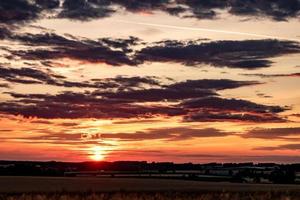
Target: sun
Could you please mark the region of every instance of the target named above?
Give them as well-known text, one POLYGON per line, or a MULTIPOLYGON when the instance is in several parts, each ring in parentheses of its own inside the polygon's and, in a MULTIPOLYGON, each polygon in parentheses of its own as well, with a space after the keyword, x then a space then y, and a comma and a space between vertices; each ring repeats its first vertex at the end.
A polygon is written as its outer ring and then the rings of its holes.
POLYGON ((104 150, 100 147, 98 146, 96 146, 92 148, 91 147, 90 158, 95 161, 100 161, 104 159, 105 158, 104 154, 104 150))

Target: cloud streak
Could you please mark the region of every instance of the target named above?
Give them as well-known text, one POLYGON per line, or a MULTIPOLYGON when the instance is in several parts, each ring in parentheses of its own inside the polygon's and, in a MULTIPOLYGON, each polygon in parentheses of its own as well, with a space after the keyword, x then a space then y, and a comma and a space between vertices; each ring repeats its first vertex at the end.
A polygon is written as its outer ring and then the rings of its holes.
POLYGON ((247 132, 246 134, 242 135, 242 137, 247 138, 251 138, 268 139, 272 139, 291 140, 300 139, 300 127, 293 127, 289 128, 272 128, 268 129, 260 128, 253 129, 247 132))

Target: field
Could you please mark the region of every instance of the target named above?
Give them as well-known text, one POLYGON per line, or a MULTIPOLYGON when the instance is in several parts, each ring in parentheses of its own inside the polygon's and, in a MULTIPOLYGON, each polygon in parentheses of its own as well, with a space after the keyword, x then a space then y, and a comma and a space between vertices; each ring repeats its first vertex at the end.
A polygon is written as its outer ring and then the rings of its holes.
POLYGON ((85 177, 79 178, 47 177, 0 177, 0 200, 52 200, 169 200, 185 200, 183 199, 216 200, 220 199, 229 200, 274 200, 278 199, 283 200, 292 200, 300 199, 300 186, 294 185, 274 185, 252 184, 220 183, 202 182, 177 180, 157 179, 139 179, 117 178, 101 178, 85 177))

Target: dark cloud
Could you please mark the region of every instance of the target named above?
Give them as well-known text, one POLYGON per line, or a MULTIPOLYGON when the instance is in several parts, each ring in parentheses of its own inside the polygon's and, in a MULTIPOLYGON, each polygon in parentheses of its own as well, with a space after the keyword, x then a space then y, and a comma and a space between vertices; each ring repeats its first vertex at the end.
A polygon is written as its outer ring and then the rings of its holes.
POLYGON ((232 89, 237 88, 245 86, 254 86, 262 83, 255 81, 236 81, 228 79, 218 79, 220 80, 212 79, 203 79, 201 80, 189 80, 182 82, 175 83, 168 86, 168 88, 173 89, 185 90, 192 89, 196 90, 200 89, 201 90, 206 89, 217 90, 232 89))
POLYGON ((59 4, 59 0, 37 0, 33 1, 25 0, 1 0, 0 3, 0 23, 11 24, 25 22, 37 19, 40 17, 43 11, 49 11, 53 9, 58 8, 59 4))
POLYGON ((168 85, 161 88, 157 88, 153 89, 153 88, 141 90, 133 90, 114 93, 108 92, 110 93, 104 92, 95 92, 95 94, 103 96, 107 98, 114 99, 139 102, 146 102, 169 101, 175 101, 193 98, 212 96, 217 95, 214 90, 220 90, 237 88, 245 86, 249 86, 253 85, 260 84, 259 82, 251 81, 236 81, 225 79, 216 80, 212 79, 211 80, 207 79, 200 80, 189 80, 168 85))
POLYGON ((259 18, 268 18, 277 21, 281 21, 299 17, 300 7, 300 2, 297 0, 274 0, 270 1, 256 0, 204 0, 200 1, 196 0, 178 0, 174 1, 166 0, 146 0, 142 1, 136 0, 65 0, 63 6, 63 11, 58 15, 62 17, 80 20, 89 20, 95 18, 100 18, 107 17, 114 13, 124 9, 128 12, 146 12, 151 13, 154 11, 160 11, 165 12, 171 15, 186 17, 191 17, 201 19, 216 19, 219 15, 219 11, 226 11, 233 15, 259 18))
POLYGON ((190 66, 195 66, 203 64, 208 64, 217 67, 242 68, 243 69, 256 69, 270 66, 272 62, 268 59, 279 56, 292 53, 300 53, 300 47, 298 43, 289 41, 267 40, 245 40, 243 41, 224 41, 206 42, 190 41, 186 42, 176 41, 163 41, 155 45, 146 47, 137 52, 136 59, 140 60, 140 62, 164 62, 179 63, 190 66))
POLYGON ((56 74, 50 71, 43 71, 31 68, 20 68, 2 67, 0 64, 0 78, 11 83, 32 84, 45 84, 64 87, 94 88, 105 90, 118 90, 120 91, 130 89, 135 89, 142 88, 146 86, 160 86, 160 83, 156 77, 130 77, 118 76, 114 78, 98 79, 94 79, 87 81, 78 82, 72 81, 68 81, 64 76, 56 74))
POLYGON ((228 1, 220 0, 213 1, 207 0, 202 1, 192 0, 177 0, 177 2, 183 5, 187 5, 188 6, 188 10, 193 14, 188 15, 188 17, 195 17, 199 19, 212 19, 216 17, 218 13, 217 14, 216 9, 225 9, 228 5, 228 1))
POLYGON ((23 0, 1 0, 0 5, 0 22, 3 23, 11 23, 29 20, 37 18, 40 11, 38 7, 33 4, 30 4, 29 1, 23 0))
POLYGON ((192 80, 166 85, 161 85, 151 77, 141 78, 136 77, 128 78, 118 77, 114 79, 104 79, 102 86, 97 79, 100 89, 92 92, 79 93, 73 92, 64 92, 56 95, 46 94, 28 94, 8 93, 15 99, 12 101, 7 101, 0 104, 0 111, 3 113, 28 117, 49 118, 97 118, 101 119, 144 118, 153 118, 157 116, 171 117, 173 116, 182 117, 186 122, 199 121, 235 121, 258 122, 281 122, 286 121, 277 115, 277 114, 288 109, 277 106, 272 106, 262 105, 243 100, 218 98, 217 90, 236 88, 248 85, 258 84, 257 82, 249 81, 215 80, 192 80), (221 88, 222 82, 224 84, 221 88))
POLYGON ((287 120, 279 116, 276 114, 282 112, 289 108, 277 106, 270 106, 259 104, 254 103, 249 101, 237 99, 227 99, 216 97, 208 97, 204 98, 194 99, 182 102, 181 105, 185 110, 188 110, 188 114, 184 116, 184 121, 189 122, 221 122, 225 121, 232 122, 251 122, 260 123, 271 122, 275 123, 282 122, 286 122, 287 120))
POLYGON ((42 8, 45 9, 53 9, 58 8, 60 4, 60 0, 35 0, 36 5, 37 5, 42 8))
POLYGON ((66 133, 66 130, 60 132, 44 131, 48 133, 39 136, 35 136, 20 138, 6 138, 9 139, 22 139, 22 140, 34 143, 48 143, 69 144, 80 143, 84 144, 88 142, 92 142, 97 143, 106 144, 105 141, 108 140, 133 141, 151 140, 155 140, 159 139, 162 140, 175 141, 186 140, 196 138, 219 137, 224 137, 229 136, 235 134, 231 132, 227 132, 212 128, 198 129, 200 128, 178 127, 176 128, 167 128, 147 129, 143 131, 139 131, 134 133, 100 133, 96 134, 80 133, 66 133))
POLYGON ((300 14, 300 2, 297 0, 274 0, 270 1, 256 0, 215 0, 217 1, 205 0, 201 1, 195 0, 177 0, 177 2, 183 5, 187 5, 189 10, 192 14, 186 15, 189 17, 195 17, 199 19, 213 19, 219 16, 218 10, 228 11, 232 15, 260 18, 268 18, 272 19, 276 21, 280 21, 287 20, 291 18, 298 18, 300 14))
POLYGON ((174 16, 187 17, 191 17, 199 19, 216 19, 219 15, 219 11, 223 12, 225 11, 233 15, 250 17, 255 18, 267 18, 278 21, 288 20, 292 18, 299 18, 300 8, 300 4, 299 0, 274 0, 270 1, 256 0, 205 0, 201 1, 195 0, 178 0, 174 1, 168 0, 92 0, 63 0, 60 8, 60 0, 1 0, 0 5, 0 23, 5 23, 10 24, 15 23, 26 22, 44 17, 44 12, 51 12, 55 10, 55 18, 65 18, 73 20, 78 20, 85 21, 107 17, 111 16, 112 14, 124 11, 135 13, 145 12, 148 13, 152 13, 155 11, 159 11, 167 13, 174 16))
POLYGON ((107 47, 125 51, 126 52, 130 52, 132 51, 130 47, 139 44, 140 40, 135 37, 131 37, 124 39, 101 38, 101 39, 92 40, 85 38, 78 38, 74 36, 66 34, 67 35, 59 35, 49 32, 44 33, 36 34, 27 33, 21 34, 12 34, 14 33, 7 34, 6 39, 21 42, 19 43, 26 44, 32 46, 42 46, 57 47, 75 48, 98 47, 107 47))
POLYGON ((272 128, 268 129, 260 128, 253 129, 242 135, 242 137, 247 138, 251 138, 270 139, 280 139, 293 140, 298 137, 300 136, 300 127, 294 127, 292 128, 272 128))
MULTIPOLYGON (((167 7, 170 2, 169 0, 146 0, 142 1, 132 0, 127 1, 119 0, 65 0, 63 4, 63 8, 62 12, 58 16, 58 17, 78 20, 85 21, 97 18, 101 18, 108 17, 117 12, 124 9, 128 12, 138 13, 141 12, 152 12, 156 10, 165 11, 167 7)), ((169 9, 168 12, 172 12, 169 9)))
POLYGON ((38 84, 45 83, 53 85, 58 85, 58 84, 55 79, 58 78, 64 78, 66 77, 56 75, 51 73, 51 72, 48 73, 40 71, 35 69, 27 68, 18 68, 20 69, 14 68, 9 68, 0 66, 0 79, 3 79, 7 81, 15 83, 30 84, 38 84))
POLYGON ((17 115, 22 115, 26 117, 50 118, 102 118, 106 119, 119 118, 133 118, 144 117, 144 118, 156 116, 156 115, 173 116, 184 114, 184 110, 170 106, 164 106, 158 105, 154 106, 148 105, 136 105, 131 103, 127 103, 121 100, 115 99, 107 99, 87 93, 82 93, 67 92, 56 95, 38 94, 26 95, 11 93, 12 96, 17 99, 22 99, 17 102, 8 102, 0 104, 0 111, 6 113, 17 115))
POLYGON ((259 92, 255 94, 257 95, 257 96, 261 98, 271 98, 273 97, 264 93, 259 92))
POLYGON ((136 90, 120 92, 115 93, 107 92, 95 92, 95 94, 103 96, 107 98, 114 99, 115 99, 132 102, 132 101, 137 102, 150 102, 169 101, 176 101, 191 98, 202 97, 211 95, 215 95, 215 93, 211 91, 207 90, 198 90, 198 91, 193 89, 187 90, 171 89, 167 88, 165 89, 157 88, 159 89, 154 89, 136 90))
POLYGON ((230 9, 229 11, 231 14, 244 16, 265 17, 272 18, 273 20, 280 21, 286 20, 290 18, 298 18, 300 13, 300 1, 298 0, 274 0, 270 1, 256 0, 230 0, 230 9))
POLYGON ((50 125, 54 124, 54 123, 48 120, 41 120, 40 119, 36 120, 30 121, 30 123, 39 124, 43 124, 50 125))
POLYGON ((15 51, 10 51, 15 55, 23 59, 34 60, 41 60, 56 59, 67 58, 76 60, 81 61, 93 63, 103 63, 114 66, 128 65, 132 66, 137 64, 127 56, 123 51, 117 50, 113 50, 108 47, 102 46, 87 46, 89 45, 76 48, 60 47, 56 47, 51 50, 39 49, 35 50, 15 51))
POLYGON ((216 129, 212 128, 201 129, 185 127, 177 127, 173 128, 164 128, 150 129, 146 129, 146 130, 133 133, 102 133, 100 134, 100 138, 105 139, 115 139, 129 141, 133 141, 150 140, 154 139, 173 140, 185 140, 195 138, 216 137, 223 137, 231 135, 235 134, 234 133, 226 132, 216 129))
POLYGON ((201 109, 211 112, 219 111, 220 110, 224 112, 228 111, 229 112, 233 112, 254 113, 277 113, 285 111, 286 109, 279 106, 270 106, 258 104, 249 101, 238 99, 227 99, 216 97, 209 97, 207 98, 202 98, 185 101, 181 104, 183 107, 193 109, 197 108, 198 110, 201 109))
POLYGON ((292 114, 291 116, 298 117, 300 118, 300 113, 294 113, 296 114, 292 114))
MULTIPOLYGON (((7 49, 13 59, 17 57, 27 60, 32 60, 45 61, 66 58, 93 63, 104 63, 114 66, 121 66, 125 65, 132 66, 137 66, 146 62, 163 62, 178 63, 189 66, 210 65, 216 67, 223 67, 249 69, 254 69, 266 67, 270 67, 272 63, 270 59, 274 57, 300 52, 300 46, 297 42, 273 40, 255 40, 233 41, 219 41, 209 42, 201 40, 185 41, 169 40, 148 44, 135 37, 130 37, 126 39, 122 39, 102 38, 94 40, 83 38, 79 38, 69 35, 58 35, 53 33, 31 34, 30 33, 18 34, 9 33, 6 29, 0 29, 0 37, 7 40, 16 41, 28 47, 27 49, 17 50, 11 50, 7 49), (143 47, 140 51, 133 48, 139 44, 143 47)), ((298 76, 298 74, 293 75, 298 76)))
POLYGON ((252 77, 252 76, 256 77, 265 78, 269 78, 284 77, 300 77, 300 73, 291 73, 289 74, 240 74, 242 75, 252 77))
POLYGON ((8 37, 11 33, 9 29, 5 26, 0 26, 0 39, 2 40, 8 37))
POLYGON ((27 50, 8 50, 14 57, 18 57, 29 60, 48 60, 66 58, 87 62, 96 63, 104 63, 115 66, 126 65, 138 65, 128 54, 134 51, 130 48, 139 43, 139 39, 134 37, 130 37, 126 39, 119 39, 103 38, 96 40, 92 40, 84 38, 79 38, 69 35, 64 36, 53 33, 32 34, 28 33, 20 34, 12 34, 14 33, 6 34, 3 30, 0 36, 4 39, 18 42, 29 47, 27 50), (31 46, 38 47, 33 49, 31 46))
POLYGON ((189 122, 204 122, 223 121, 240 122, 238 121, 251 122, 261 123, 268 122, 283 122, 287 121, 276 114, 282 112, 290 108, 286 108, 278 106, 271 106, 259 104, 254 103, 249 101, 238 99, 227 99, 216 97, 210 96, 212 97, 198 98, 183 101, 180 105, 186 110, 188 110, 188 114, 184 116, 184 121, 189 122))
POLYGON ((63 10, 59 13, 58 17, 63 18, 67 18, 75 20, 87 21, 90 20, 97 18, 101 18, 108 17, 116 11, 110 7, 110 5, 109 1, 104 0, 65 0, 63 3, 63 10))
POLYGON ((263 150, 267 151, 280 150, 300 150, 300 144, 296 144, 298 143, 294 144, 287 144, 275 146, 263 147, 259 147, 253 149, 255 150, 263 150))
POLYGON ((162 85, 158 77, 151 76, 139 77, 138 76, 132 77, 120 76, 118 76, 114 78, 98 79, 92 79, 91 82, 92 80, 96 86, 97 84, 97 88, 104 89, 110 89, 120 91, 130 91, 138 89, 144 89, 145 86, 156 87, 161 87, 162 85))
POLYGON ((194 112, 196 113, 190 113, 184 117, 184 121, 189 122, 226 122, 224 121, 231 122, 242 122, 263 123, 278 123, 284 122, 288 121, 274 114, 245 114, 239 113, 237 114, 225 112, 198 112, 200 113, 194 112))
POLYGON ((171 1, 169 0, 146 0, 142 1, 130 0, 111 0, 112 3, 120 5, 128 10, 128 11, 135 12, 147 11, 160 10, 164 9, 171 1))
POLYGON ((6 83, 0 83, 0 88, 9 88, 9 85, 6 83))
MULTIPOLYGON (((36 144, 55 144, 76 145, 80 145, 89 144, 105 146, 114 146, 114 145, 106 143, 102 141, 101 141, 100 137, 86 137, 85 134, 75 133, 56 132, 48 130, 45 130, 43 135, 39 136, 19 137, 10 137, 0 138, 0 139, 8 141, 17 139, 20 140, 25 143, 36 144)), ((63 130, 67 132, 69 130, 63 130)))

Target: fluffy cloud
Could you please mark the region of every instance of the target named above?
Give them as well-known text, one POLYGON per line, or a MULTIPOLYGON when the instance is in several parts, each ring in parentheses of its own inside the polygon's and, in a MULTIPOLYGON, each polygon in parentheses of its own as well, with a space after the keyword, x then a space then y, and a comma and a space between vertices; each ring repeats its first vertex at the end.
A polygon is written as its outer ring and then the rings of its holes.
POLYGON ((39 47, 34 49, 31 48, 27 50, 10 50, 10 53, 23 59, 32 60, 48 60, 66 58, 87 62, 96 63, 105 63, 111 65, 117 66, 124 65, 137 65, 133 59, 127 54, 131 52, 130 46, 138 43, 138 39, 133 37, 126 39, 119 39, 113 40, 109 38, 104 38, 97 40, 82 39, 74 37, 69 37, 62 36, 52 33, 46 33, 44 34, 12 34, 7 35, 4 39, 15 41, 22 43, 31 47, 34 46, 39 47), (41 48, 46 47, 48 48, 41 48))
POLYGON ((218 97, 217 90, 236 88, 248 85, 258 84, 257 82, 249 81, 217 80, 191 80, 165 85, 161 85, 157 82, 149 77, 143 79, 135 77, 127 78, 117 77, 117 78, 105 81, 102 88, 92 92, 79 93, 73 92, 64 92, 56 95, 46 94, 28 94, 8 93, 15 99, 12 101, 8 101, 0 103, 0 111, 4 113, 16 115, 22 115, 26 117, 50 118, 89 118, 110 119, 133 118, 153 118, 157 116, 171 117, 174 116, 181 117, 186 121, 237 121, 260 122, 280 122, 285 121, 276 114, 282 112, 287 108, 275 106, 262 105, 243 100, 231 99, 225 99, 218 97), (111 80, 111 85, 107 83, 111 80), (189 88, 192 84, 194 87, 189 88))
POLYGON ((32 20, 34 20, 40 17, 41 17, 41 13, 44 11, 50 11, 53 9, 58 8, 59 4, 59 0, 36 0, 32 1, 26 0, 1 0, 0 5, 0 23, 4 23, 9 24, 25 22, 32 20))
POLYGON ((292 53, 300 53, 300 47, 298 43, 289 41, 267 40, 245 40, 243 41, 221 41, 209 42, 189 41, 185 42, 177 41, 163 41, 155 45, 146 47, 137 53, 136 58, 141 61, 145 62, 168 62, 179 63, 190 66, 195 66, 203 64, 208 64, 217 67, 242 68, 243 69, 256 69, 271 66, 272 62, 268 59, 279 56, 292 53))
POLYGON ((298 137, 300 136, 300 127, 294 127, 290 128, 275 128, 265 129, 261 128, 253 129, 249 131, 245 134, 242 136, 245 138, 251 138, 270 139, 276 139, 293 140, 298 137))
POLYGON ((136 0, 63 0, 60 7, 60 0, 2 0, 0 3, 0 23, 5 23, 10 24, 14 23, 27 22, 33 20, 39 19, 44 17, 43 12, 55 12, 54 17, 85 21, 107 17, 108 17, 115 13, 125 10, 132 13, 143 12, 151 13, 155 11, 159 11, 167 13, 174 16, 187 17, 191 17, 201 19, 216 19, 219 15, 219 11, 227 12, 233 15, 257 18, 267 18, 278 21, 288 20, 292 18, 299 18, 300 8, 300 2, 297 0, 274 0, 270 1, 256 0, 205 0, 201 1, 193 0, 177 0, 173 1, 169 0, 146 0, 142 1, 136 0))
POLYGON ((54 73, 49 70, 47 71, 42 71, 37 69, 29 68, 20 68, 4 67, 0 65, 0 78, 10 83, 33 84, 45 84, 64 87, 94 88, 103 90, 108 90, 112 89, 121 91, 129 88, 133 89, 142 88, 145 86, 159 86, 161 85, 157 77, 132 77, 118 76, 114 78, 98 79, 93 79, 88 81, 78 82, 72 81, 68 81, 66 77, 54 73))
MULTIPOLYGON (((21 43, 28 47, 24 49, 11 49, 7 50, 13 59, 17 57, 27 60, 52 60, 66 58, 93 63, 104 63, 114 66, 121 66, 125 65, 132 66, 138 66, 146 62, 160 62, 179 63, 188 66, 210 65, 216 67, 240 68, 249 70, 266 67, 270 67, 272 63, 269 59, 287 54, 300 53, 300 44, 292 41, 268 40, 220 41, 205 41, 200 40, 182 41, 163 41, 152 43, 146 43, 135 37, 131 37, 124 39, 101 38, 94 40, 83 38, 78 38, 68 35, 64 36, 53 33, 29 34, 31 33, 16 34, 11 32, 5 27, 0 30, 0 38, 21 43), (137 44, 143 49, 136 49, 137 44)), ((298 76, 298 74, 293 75, 298 76)))

